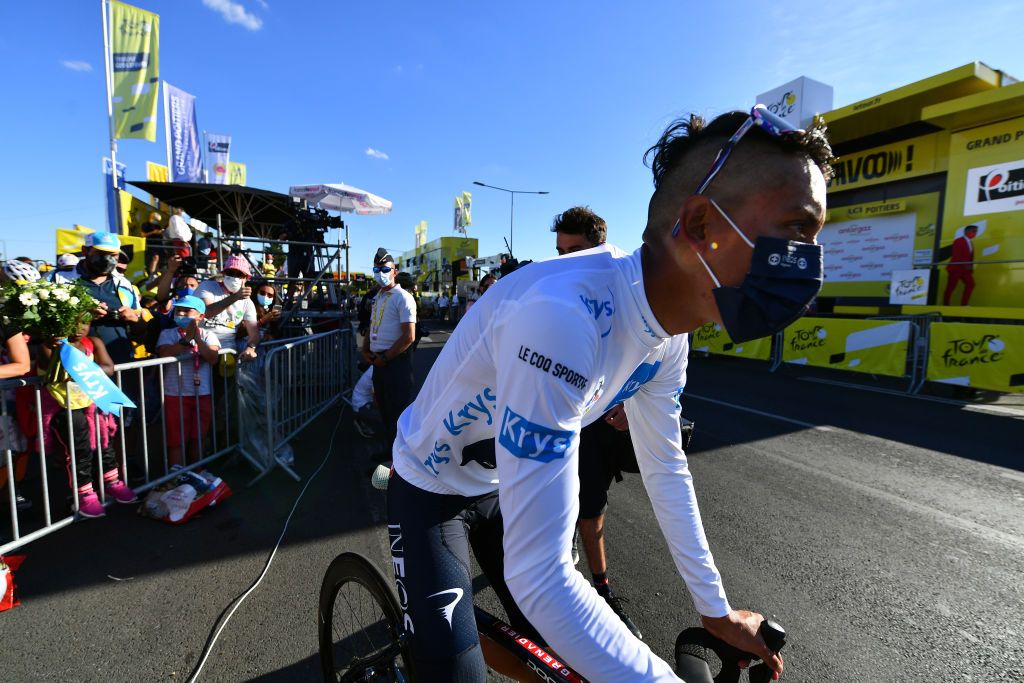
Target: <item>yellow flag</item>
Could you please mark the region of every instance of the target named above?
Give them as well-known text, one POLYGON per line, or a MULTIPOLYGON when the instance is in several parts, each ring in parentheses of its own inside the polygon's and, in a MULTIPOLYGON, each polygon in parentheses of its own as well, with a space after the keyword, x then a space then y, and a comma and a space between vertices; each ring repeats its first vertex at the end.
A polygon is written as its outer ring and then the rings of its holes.
POLYGON ((228 184, 244 186, 246 185, 246 179, 247 171, 246 164, 235 162, 228 162, 228 184))
POLYGON ((471 208, 472 196, 470 192, 464 192, 462 194, 462 213, 463 227, 469 226, 472 224, 471 217, 471 208))
POLYGON ((159 164, 148 161, 146 162, 147 180, 155 182, 168 182, 169 170, 166 165, 159 164))
POLYGON ((112 98, 114 126, 113 138, 132 138, 156 141, 159 73, 158 62, 159 32, 159 15, 116 1, 112 1, 110 46, 111 50, 110 60, 113 85, 112 98))

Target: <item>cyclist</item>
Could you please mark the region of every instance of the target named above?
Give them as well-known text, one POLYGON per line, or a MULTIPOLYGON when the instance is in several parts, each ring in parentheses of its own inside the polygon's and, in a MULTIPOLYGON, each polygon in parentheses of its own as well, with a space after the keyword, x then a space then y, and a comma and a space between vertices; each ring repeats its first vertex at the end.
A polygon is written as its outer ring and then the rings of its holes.
POLYGON ((697 115, 671 125, 651 150, 655 188, 641 247, 631 254, 609 246, 526 267, 501 279, 456 328, 434 365, 417 399, 401 416, 394 449, 395 473, 389 489, 389 529, 394 569, 406 629, 421 681, 483 681, 486 670, 474 621, 468 551, 469 542, 516 629, 543 641, 588 679, 598 681, 675 681, 671 667, 634 636, 572 564, 571 541, 579 509, 578 448, 580 430, 620 403, 624 405, 641 474, 672 556, 705 626, 714 635, 765 660, 778 676, 783 662, 756 634, 762 615, 731 608, 706 539, 680 438, 679 400, 685 381, 688 333, 707 321, 720 321, 736 343, 771 334, 801 316, 821 287, 821 248, 813 243, 824 222, 829 149, 822 125, 798 132, 759 105, 749 113, 728 113, 707 124, 697 115))

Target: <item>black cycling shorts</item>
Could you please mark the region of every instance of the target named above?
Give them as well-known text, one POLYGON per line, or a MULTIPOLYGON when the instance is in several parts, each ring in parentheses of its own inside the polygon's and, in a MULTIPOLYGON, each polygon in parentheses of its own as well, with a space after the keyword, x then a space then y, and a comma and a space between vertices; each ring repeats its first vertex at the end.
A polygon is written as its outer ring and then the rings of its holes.
POLYGON ((469 552, 470 544, 480 566, 505 609, 510 625, 538 644, 544 642, 521 613, 508 590, 503 577, 503 525, 496 491, 479 497, 466 497, 433 493, 419 489, 393 473, 388 490, 388 527, 394 573, 406 631, 409 635, 418 681, 436 681, 440 683, 484 683, 487 672, 480 647, 473 607, 473 591, 469 552))
POLYGON ((606 423, 602 418, 581 430, 580 438, 578 471, 580 483, 580 505, 579 518, 584 519, 594 519, 605 513, 608 502, 608 491, 617 472, 615 449, 619 447, 621 441, 614 427, 606 423))

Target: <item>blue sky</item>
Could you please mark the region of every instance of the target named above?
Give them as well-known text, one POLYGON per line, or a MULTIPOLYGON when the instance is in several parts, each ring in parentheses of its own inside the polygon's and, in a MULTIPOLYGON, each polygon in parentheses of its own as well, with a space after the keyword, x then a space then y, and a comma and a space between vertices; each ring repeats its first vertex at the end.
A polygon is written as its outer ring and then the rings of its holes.
MULTIPOLYGON (((199 128, 233 135, 232 159, 247 163, 249 185, 283 192, 292 184, 346 181, 394 201, 394 213, 381 217, 350 217, 353 270, 366 270, 378 244, 397 251, 412 248, 414 223, 429 221, 428 239, 451 234, 452 197, 463 190, 474 191, 474 223, 469 233, 481 239, 480 255, 501 252, 509 221, 508 195, 471 185, 476 180, 509 188, 550 191, 549 196, 516 198, 515 245, 519 258, 546 258, 554 254, 550 219, 569 206, 586 203, 609 221, 611 241, 631 249, 639 244, 652 182, 641 155, 673 117, 694 110, 710 115, 752 105, 755 96, 803 74, 834 86, 836 107, 978 59, 1024 79, 1019 10, 1012 2, 789 3, 579 2, 346 2, 323 0, 144 0, 134 4, 161 15, 161 77, 197 96, 199 128)), ((0 75, 5 95, 0 117, 5 161, 0 172, 0 234, 9 254, 53 259, 54 228, 79 224, 101 228, 105 219, 100 162, 108 148, 99 0, 65 0, 58 2, 7 2, 0 6, 0 75)), ((128 164, 128 179, 144 179, 146 160, 166 162, 162 127, 156 143, 121 140, 118 159, 128 164)))

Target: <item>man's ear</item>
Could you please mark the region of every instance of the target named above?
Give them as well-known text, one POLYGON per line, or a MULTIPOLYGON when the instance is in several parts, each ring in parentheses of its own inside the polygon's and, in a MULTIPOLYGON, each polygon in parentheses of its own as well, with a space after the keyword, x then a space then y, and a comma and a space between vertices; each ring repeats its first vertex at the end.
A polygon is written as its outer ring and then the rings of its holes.
POLYGON ((709 239, 709 221, 711 214, 711 205, 707 197, 700 195, 691 195, 685 201, 682 207, 678 218, 680 227, 677 239, 682 238, 691 245, 699 254, 706 250, 709 239))

